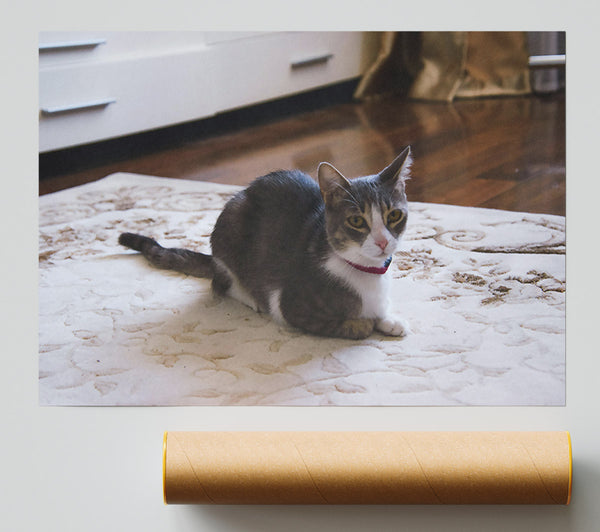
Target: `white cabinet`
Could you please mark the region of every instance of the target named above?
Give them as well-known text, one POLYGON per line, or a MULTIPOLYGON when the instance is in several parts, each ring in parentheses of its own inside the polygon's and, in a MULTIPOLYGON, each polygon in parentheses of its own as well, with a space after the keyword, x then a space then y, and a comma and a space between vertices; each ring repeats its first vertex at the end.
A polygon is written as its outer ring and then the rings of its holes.
POLYGON ((40 151, 44 152, 198 119, 228 110, 312 89, 359 76, 372 61, 377 51, 376 34, 354 32, 47 32, 40 34, 39 82, 40 94, 40 151))

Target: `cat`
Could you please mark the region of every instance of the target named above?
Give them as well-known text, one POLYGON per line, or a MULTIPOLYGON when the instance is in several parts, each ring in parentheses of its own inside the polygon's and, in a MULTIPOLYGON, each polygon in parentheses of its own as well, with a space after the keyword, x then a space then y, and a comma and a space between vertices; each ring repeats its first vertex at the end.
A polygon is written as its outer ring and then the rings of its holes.
POLYGON ((268 313, 277 322, 314 335, 354 339, 364 339, 376 330, 386 335, 403 336, 410 332, 407 323, 388 314, 387 269, 406 227, 408 213, 405 186, 412 162, 411 151, 408 146, 391 164, 377 174, 348 180, 331 164, 324 162, 318 166, 318 184, 308 175, 298 170, 276 171, 258 178, 228 201, 218 218, 210 238, 212 255, 176 248, 164 248, 150 237, 125 232, 119 236, 119 244, 141 252, 154 266, 212 279, 212 290, 218 296, 230 296, 259 312, 268 313))

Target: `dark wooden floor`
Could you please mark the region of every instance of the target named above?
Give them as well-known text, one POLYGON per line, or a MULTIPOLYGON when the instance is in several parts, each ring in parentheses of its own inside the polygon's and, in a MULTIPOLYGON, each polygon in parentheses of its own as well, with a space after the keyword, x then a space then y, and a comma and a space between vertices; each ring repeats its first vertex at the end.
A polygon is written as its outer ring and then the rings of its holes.
POLYGON ((299 168, 314 176, 319 162, 328 160, 349 177, 373 173, 384 167, 407 143, 412 146, 415 160, 412 179, 407 188, 409 200, 565 215, 565 102, 564 93, 550 96, 511 97, 457 101, 451 104, 388 99, 369 103, 345 103, 270 121, 266 124, 245 127, 198 140, 183 140, 177 145, 113 162, 101 163, 85 170, 70 171, 68 167, 53 176, 40 180, 40 195, 98 179, 114 172, 128 172, 245 185, 255 177, 280 168, 299 168))

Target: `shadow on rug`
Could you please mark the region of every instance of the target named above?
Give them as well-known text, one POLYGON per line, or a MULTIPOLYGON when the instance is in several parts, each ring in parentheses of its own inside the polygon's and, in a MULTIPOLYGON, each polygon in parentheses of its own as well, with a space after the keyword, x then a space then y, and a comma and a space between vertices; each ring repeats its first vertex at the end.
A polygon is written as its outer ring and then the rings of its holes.
POLYGON ((127 231, 144 233, 168 247, 185 247, 210 253, 209 236, 221 208, 238 187, 128 174, 115 174, 94 183, 40 197, 39 314, 39 403, 45 405, 563 405, 565 401, 565 238, 563 217, 411 202, 407 233, 390 267, 393 311, 409 321, 413 334, 401 339, 376 335, 361 341, 317 338, 282 327, 233 300, 213 300, 209 281, 151 268, 141 256, 118 245, 118 234, 127 231))

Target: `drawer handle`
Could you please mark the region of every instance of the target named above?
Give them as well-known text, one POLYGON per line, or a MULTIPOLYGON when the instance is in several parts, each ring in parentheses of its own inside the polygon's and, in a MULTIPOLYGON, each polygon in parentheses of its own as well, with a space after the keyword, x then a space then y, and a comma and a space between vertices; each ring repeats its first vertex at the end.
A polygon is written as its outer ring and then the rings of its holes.
POLYGON ((321 55, 307 58, 294 61, 290 65, 293 70, 306 67, 327 63, 331 59, 332 59, 334 55, 330 53, 321 55))
POLYGON ((556 67, 565 66, 566 62, 566 54, 558 54, 554 55, 547 55, 529 56, 529 66, 533 68, 538 67, 556 67))
POLYGON ((72 41, 65 42, 47 43, 39 44, 39 51, 41 52, 66 49, 87 48, 95 47, 102 44, 106 43, 106 39, 96 39, 94 40, 72 41))
POLYGON ((41 108, 42 115, 55 115, 69 112, 92 109, 96 108, 105 107, 112 103, 116 103, 116 100, 111 98, 112 99, 108 99, 92 101, 79 104, 75 104, 63 106, 53 107, 45 107, 41 108))

